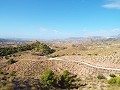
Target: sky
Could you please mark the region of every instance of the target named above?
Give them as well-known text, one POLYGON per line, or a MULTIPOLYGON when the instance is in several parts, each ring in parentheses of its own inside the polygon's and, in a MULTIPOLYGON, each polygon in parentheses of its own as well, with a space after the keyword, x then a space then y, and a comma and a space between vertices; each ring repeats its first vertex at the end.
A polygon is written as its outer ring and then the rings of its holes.
POLYGON ((106 37, 114 35, 120 34, 120 0, 0 0, 0 38, 14 38, 35 39, 60 39, 72 37, 79 37, 98 36, 104 36, 106 37))

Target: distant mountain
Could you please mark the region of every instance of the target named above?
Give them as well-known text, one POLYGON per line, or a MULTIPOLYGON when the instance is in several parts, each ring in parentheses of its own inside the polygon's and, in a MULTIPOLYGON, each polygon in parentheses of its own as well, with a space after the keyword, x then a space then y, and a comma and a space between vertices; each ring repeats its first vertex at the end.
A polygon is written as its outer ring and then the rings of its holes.
POLYGON ((112 36, 110 38, 120 39, 120 34, 112 36))
POLYGON ((120 40, 120 34, 112 36, 108 37, 98 36, 84 37, 72 37, 65 40, 96 40, 94 41, 99 40, 120 40))
POLYGON ((0 42, 12 42, 21 41, 22 42, 27 41, 29 40, 25 40, 18 38, 12 38, 14 39, 10 38, 11 39, 4 38, 0 38, 0 42))
POLYGON ((69 40, 101 40, 106 39, 106 37, 98 36, 93 36, 89 37, 73 37, 66 39, 69 40))
POLYGON ((72 37, 65 39, 66 40, 85 40, 87 38, 83 37, 72 37))
POLYGON ((89 39, 96 40, 102 40, 106 39, 106 37, 100 36, 94 36, 90 37, 86 37, 89 39))
POLYGON ((120 41, 120 34, 116 35, 108 37, 107 36, 107 41, 120 41))
POLYGON ((0 38, 0 42, 5 42, 12 41, 14 40, 6 39, 0 38))

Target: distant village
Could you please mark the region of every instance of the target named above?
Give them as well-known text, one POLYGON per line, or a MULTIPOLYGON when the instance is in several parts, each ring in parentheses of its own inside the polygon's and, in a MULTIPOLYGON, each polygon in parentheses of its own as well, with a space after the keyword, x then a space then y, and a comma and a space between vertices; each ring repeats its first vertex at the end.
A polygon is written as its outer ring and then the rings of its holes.
POLYGON ((0 45, 1 47, 14 46, 14 47, 19 45, 23 45, 23 44, 31 42, 32 41, 28 41, 16 40, 10 40, 4 39, 0 39, 0 45))

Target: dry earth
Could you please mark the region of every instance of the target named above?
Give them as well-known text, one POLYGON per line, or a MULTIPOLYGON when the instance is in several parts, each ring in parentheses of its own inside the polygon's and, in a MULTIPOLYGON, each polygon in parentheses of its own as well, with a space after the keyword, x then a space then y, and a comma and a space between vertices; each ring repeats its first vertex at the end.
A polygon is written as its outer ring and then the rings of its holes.
MULTIPOLYGON (((20 59, 15 63, 4 68, 4 72, 5 70, 6 72, 12 70, 17 71, 17 75, 20 76, 34 76, 39 77, 47 68, 51 68, 54 71, 59 74, 60 73, 65 70, 67 70, 72 73, 76 75, 79 75, 77 76, 82 78, 89 77, 95 77, 99 74, 104 74, 105 76, 109 76, 110 73, 114 73, 119 76, 120 72, 115 71, 111 71, 100 69, 95 68, 91 67, 88 66, 77 62, 67 62, 67 58, 69 60, 77 59, 75 60, 82 60, 80 61, 84 60, 85 56, 84 57, 80 56, 65 56, 60 58, 66 59, 66 62, 62 61, 58 61, 50 60, 46 58, 42 57, 41 58, 37 56, 31 55, 33 54, 24 54, 24 55, 19 57, 20 59), (24 56, 26 55, 26 58, 23 59, 22 57, 24 56)), ((94 62, 92 62, 90 63, 94 64, 94 62)), ((86 62, 88 61, 85 58, 86 62)), ((18 57, 17 58, 18 60, 18 57)))

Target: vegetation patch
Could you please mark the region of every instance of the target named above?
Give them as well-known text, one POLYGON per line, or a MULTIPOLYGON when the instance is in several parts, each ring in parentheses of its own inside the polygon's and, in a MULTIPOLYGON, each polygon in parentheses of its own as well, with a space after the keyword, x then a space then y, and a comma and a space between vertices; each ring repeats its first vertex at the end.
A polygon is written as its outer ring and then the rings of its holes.
POLYGON ((9 71, 9 75, 11 76, 15 76, 16 72, 17 71, 9 71))
POLYGON ((114 74, 110 74, 110 77, 116 77, 116 75, 114 74))
POLYGON ((114 85, 112 84, 120 86, 120 77, 111 77, 108 81, 108 83, 114 85))
POLYGON ((70 73, 66 70, 60 75, 58 83, 61 88, 67 88, 71 86, 72 84, 73 79, 71 78, 70 73))
POLYGON ((4 71, 0 70, 0 74, 3 74, 3 72, 4 71))
POLYGON ((96 77, 99 79, 106 79, 104 75, 102 74, 100 74, 96 77))
POLYGON ((10 65, 11 64, 15 63, 16 61, 11 58, 10 58, 7 63, 10 65))
POLYGON ((48 71, 47 69, 43 75, 42 75, 40 79, 42 84, 45 86, 55 86, 57 81, 56 75, 55 74, 52 70, 48 69, 48 71))
POLYGON ((51 49, 50 47, 43 43, 37 42, 36 43, 30 44, 18 45, 20 46, 15 47, 9 46, 11 47, 0 47, 0 56, 5 56, 19 52, 30 50, 35 49, 37 51, 41 52, 46 55, 53 53, 55 50, 51 49))
POLYGON ((44 88, 48 88, 53 87, 57 88, 68 89, 72 88, 72 86, 77 87, 79 86, 75 86, 77 85, 72 83, 79 80, 75 79, 77 80, 73 79, 76 77, 74 77, 66 70, 59 76, 58 76, 51 70, 50 69, 46 70, 46 71, 40 78, 41 84, 42 84, 44 88))

